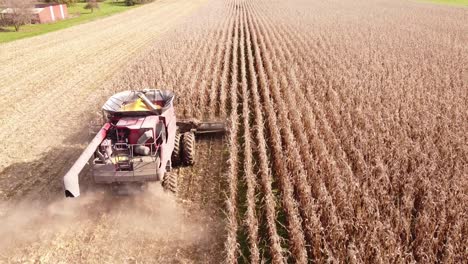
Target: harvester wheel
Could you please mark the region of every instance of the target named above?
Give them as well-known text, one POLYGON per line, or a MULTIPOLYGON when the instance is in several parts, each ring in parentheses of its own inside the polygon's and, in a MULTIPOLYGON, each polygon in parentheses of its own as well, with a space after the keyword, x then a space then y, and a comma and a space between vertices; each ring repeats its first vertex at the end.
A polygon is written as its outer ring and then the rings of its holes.
POLYGON ((182 135, 177 130, 175 137, 175 144, 171 159, 172 161, 172 165, 175 166, 180 165, 181 161, 181 139, 182 135))
POLYGON ((176 194, 177 192, 178 187, 177 174, 173 172, 166 172, 161 183, 165 191, 168 191, 173 193, 176 194))
POLYGON ((182 151, 182 155, 183 161, 185 165, 193 165, 195 162, 195 134, 192 132, 185 132, 182 141, 183 150, 182 151))

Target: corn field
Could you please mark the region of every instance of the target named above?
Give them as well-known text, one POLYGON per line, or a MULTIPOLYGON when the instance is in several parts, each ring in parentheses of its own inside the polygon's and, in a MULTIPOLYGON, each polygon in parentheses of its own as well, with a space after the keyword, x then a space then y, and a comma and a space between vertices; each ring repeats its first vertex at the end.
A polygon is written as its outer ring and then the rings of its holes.
MULTIPOLYGON (((202 120, 226 120, 230 131, 223 140, 224 150, 215 151, 224 161, 217 195, 224 199, 225 230, 223 259, 229 263, 464 263, 468 258, 468 107, 468 23, 465 9, 402 1, 331 0, 323 1, 211 0, 177 27, 153 42, 148 50, 137 56, 101 90, 103 97, 114 91, 153 87, 173 90, 177 96, 175 105, 179 117, 192 117, 202 120)), ((214 169, 206 161, 207 170, 214 169)))
POLYGON ((413 15, 417 4, 382 1, 381 5, 368 1, 296 1, 235 0, 231 1, 213 1, 202 20, 177 33, 179 41, 159 44, 134 65, 119 82, 118 89, 127 89, 138 83, 139 87, 168 87, 179 95, 178 109, 181 116, 194 116, 201 119, 214 118, 225 119, 229 122, 226 201, 226 228, 225 253, 227 262, 274 263, 296 262, 371 263, 431 262, 460 263, 468 258, 467 247, 463 237, 467 237, 468 114, 467 53, 466 17, 462 20, 463 10, 437 10, 436 6, 420 7, 418 15, 413 15))

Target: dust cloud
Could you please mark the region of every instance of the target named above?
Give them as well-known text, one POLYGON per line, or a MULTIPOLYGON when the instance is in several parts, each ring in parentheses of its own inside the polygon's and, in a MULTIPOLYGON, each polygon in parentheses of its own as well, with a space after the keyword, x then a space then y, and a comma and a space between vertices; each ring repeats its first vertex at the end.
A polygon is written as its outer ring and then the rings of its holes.
POLYGON ((178 200, 171 194, 165 193, 159 184, 149 185, 144 192, 129 196, 116 196, 104 191, 87 192, 80 197, 75 199, 62 198, 49 203, 37 201, 24 201, 14 204, 4 202, 0 203, 0 260, 14 261, 37 260, 44 261, 43 256, 47 256, 46 262, 64 261, 77 258, 74 254, 79 255, 81 260, 89 262, 128 260, 128 257, 140 260, 147 260, 153 254, 169 256, 175 252, 174 258, 178 258, 178 254, 183 254, 187 247, 191 250, 195 247, 209 246, 212 236, 213 226, 208 216, 178 200), (93 247, 99 248, 99 252, 95 251, 93 247))
POLYGON ((99 198, 97 194, 90 194, 80 199, 73 200, 67 199, 63 199, 55 201, 49 204, 39 201, 24 200, 19 202, 0 202, 0 238, 0 252, 13 247, 17 247, 24 243, 31 242, 46 237, 50 236, 67 228, 75 222, 87 217, 88 213, 86 209, 92 203, 99 198))

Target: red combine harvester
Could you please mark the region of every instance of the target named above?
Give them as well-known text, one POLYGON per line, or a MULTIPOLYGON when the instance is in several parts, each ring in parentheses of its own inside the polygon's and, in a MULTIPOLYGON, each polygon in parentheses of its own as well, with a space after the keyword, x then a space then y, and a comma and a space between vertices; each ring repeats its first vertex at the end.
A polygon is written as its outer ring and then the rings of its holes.
POLYGON ((79 180, 79 173, 91 159, 92 173, 95 183, 112 184, 120 194, 127 194, 130 186, 142 186, 149 181, 160 181, 165 189, 172 192, 177 192, 177 175, 171 172, 172 167, 178 165, 193 165, 195 161, 195 134, 225 133, 225 125, 221 122, 199 122, 195 120, 187 120, 177 121, 173 105, 174 95, 172 91, 162 90, 145 90, 141 91, 126 91, 118 93, 109 98, 102 108, 103 112, 104 124, 98 133, 64 177, 65 197, 76 197, 80 195, 79 180))

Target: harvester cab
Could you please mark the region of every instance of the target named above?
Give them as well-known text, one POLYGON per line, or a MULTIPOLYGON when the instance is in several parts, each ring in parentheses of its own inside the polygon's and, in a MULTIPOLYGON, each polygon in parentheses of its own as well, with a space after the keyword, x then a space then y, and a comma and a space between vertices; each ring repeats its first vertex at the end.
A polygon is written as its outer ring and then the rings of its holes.
POLYGON ((142 91, 126 91, 118 93, 107 100, 103 107, 104 124, 100 130, 79 158, 64 177, 65 195, 69 197, 76 197, 80 195, 79 182, 79 174, 89 160, 92 168, 92 175, 96 183, 109 184, 116 186, 123 186, 131 184, 142 185, 149 181, 160 181, 165 189, 172 192, 177 192, 177 175, 171 172, 172 167, 179 164, 193 165, 195 161, 195 134, 208 133, 222 133, 226 130, 223 122, 200 122, 193 120, 177 121, 173 105, 174 95, 172 91, 160 90, 144 90, 142 91))

